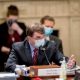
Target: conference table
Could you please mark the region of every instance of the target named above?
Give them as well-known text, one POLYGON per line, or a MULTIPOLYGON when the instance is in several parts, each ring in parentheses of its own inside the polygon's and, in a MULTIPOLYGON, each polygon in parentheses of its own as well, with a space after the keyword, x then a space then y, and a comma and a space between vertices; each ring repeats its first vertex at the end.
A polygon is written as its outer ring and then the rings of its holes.
POLYGON ((0 80, 17 80, 18 77, 19 76, 15 75, 15 73, 4 72, 0 72, 0 80))

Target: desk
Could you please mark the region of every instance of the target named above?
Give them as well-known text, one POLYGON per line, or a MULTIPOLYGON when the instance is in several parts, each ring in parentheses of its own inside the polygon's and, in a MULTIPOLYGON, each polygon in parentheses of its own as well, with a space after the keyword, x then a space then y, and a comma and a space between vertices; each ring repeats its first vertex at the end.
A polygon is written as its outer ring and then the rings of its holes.
MULTIPOLYGON (((52 79, 53 80, 57 80, 55 79, 60 77, 58 77, 54 78, 56 77, 46 77, 46 79, 41 77, 39 77, 43 80, 48 80, 52 79)), ((67 80, 74 80, 74 76, 67 76, 67 80)), ((25 80, 23 76, 22 76, 17 79, 18 80, 25 80)), ((36 80, 34 78, 31 80, 36 80)), ((27 79, 26 78, 26 80, 27 80, 27 79)))
MULTIPOLYGON (((39 77, 43 80, 52 79, 52 80, 56 80, 56 78, 59 78, 59 75, 56 74, 55 76, 54 73, 51 73, 47 75, 47 72, 45 76, 45 74, 42 74, 43 72, 40 74, 39 73, 40 70, 43 69, 41 70, 50 69, 52 70, 53 68, 53 72, 55 68, 61 68, 59 66, 55 65, 44 65, 42 66, 30 66, 30 73, 31 74, 28 76, 32 78, 32 80, 36 80, 34 79, 35 77, 39 77)), ((67 80, 72 80, 74 78, 74 74, 68 74, 67 76, 67 80)), ((17 80, 22 80, 22 78, 21 78, 17 80)))
POLYGON ((0 80, 17 80, 17 78, 15 74, 15 73, 2 72, 0 72, 0 80))

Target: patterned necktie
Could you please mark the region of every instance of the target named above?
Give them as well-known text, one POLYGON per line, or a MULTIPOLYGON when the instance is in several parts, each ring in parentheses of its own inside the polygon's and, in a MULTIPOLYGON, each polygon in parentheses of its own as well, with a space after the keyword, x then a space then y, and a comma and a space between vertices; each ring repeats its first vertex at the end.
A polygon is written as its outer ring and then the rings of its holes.
POLYGON ((37 65, 37 61, 38 53, 38 49, 36 47, 34 50, 33 61, 34 66, 36 63, 37 65))

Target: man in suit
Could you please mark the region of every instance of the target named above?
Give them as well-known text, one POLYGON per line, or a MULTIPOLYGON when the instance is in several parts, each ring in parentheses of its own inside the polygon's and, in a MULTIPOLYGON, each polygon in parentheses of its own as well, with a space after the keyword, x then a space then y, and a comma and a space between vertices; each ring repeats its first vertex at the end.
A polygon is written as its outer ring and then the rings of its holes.
POLYGON ((54 34, 54 30, 55 22, 54 18, 50 16, 45 16, 41 18, 40 22, 43 26, 44 25, 45 34, 48 41, 49 40, 54 41, 56 44, 57 49, 58 48, 61 53, 63 53, 63 49, 62 42, 59 38, 53 35, 54 34))
POLYGON ((6 21, 1 24, 0 25, 0 71, 3 71, 4 69, 4 64, 6 61, 8 57, 11 47, 14 42, 23 41, 25 39, 26 35, 26 27, 24 23, 20 22, 18 22, 18 19, 19 11, 17 7, 13 5, 10 5, 8 8, 6 21))
MULTIPOLYGON (((48 65, 52 63, 53 62, 58 65, 60 65, 60 61, 63 60, 64 55, 54 46, 56 46, 55 43, 56 42, 48 41, 45 39, 44 30, 43 26, 39 24, 35 24, 33 25, 29 28, 26 40, 21 42, 16 42, 18 43, 13 44, 12 49, 10 52, 10 54, 6 64, 6 70, 10 72, 14 72, 16 68, 16 65, 26 65, 28 67, 34 65, 48 65)), ((73 56, 68 60, 67 58, 66 61, 68 61, 67 64, 73 66, 73 65, 75 62, 74 56, 73 56)), ((21 69, 20 70, 21 72, 21 69)))

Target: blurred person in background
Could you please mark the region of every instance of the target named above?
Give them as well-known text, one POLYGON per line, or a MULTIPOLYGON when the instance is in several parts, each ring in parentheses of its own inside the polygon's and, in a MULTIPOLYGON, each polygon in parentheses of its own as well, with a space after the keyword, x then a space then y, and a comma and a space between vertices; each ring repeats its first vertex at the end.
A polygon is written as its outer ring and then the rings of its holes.
POLYGON ((20 22, 18 22, 19 12, 18 8, 14 5, 10 5, 8 8, 7 12, 7 16, 5 22, 3 22, 0 26, 0 71, 4 71, 4 64, 6 61, 8 57, 11 47, 14 42, 23 41, 25 39, 26 35, 26 27, 24 23, 20 22))
POLYGON ((56 47, 58 48, 61 53, 63 53, 63 49, 62 42, 59 38, 51 34, 53 33, 54 35, 54 30, 55 22, 54 18, 50 16, 45 16, 41 18, 40 22, 43 26, 44 24, 44 29, 45 35, 47 40, 50 40, 56 43, 56 47))

